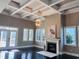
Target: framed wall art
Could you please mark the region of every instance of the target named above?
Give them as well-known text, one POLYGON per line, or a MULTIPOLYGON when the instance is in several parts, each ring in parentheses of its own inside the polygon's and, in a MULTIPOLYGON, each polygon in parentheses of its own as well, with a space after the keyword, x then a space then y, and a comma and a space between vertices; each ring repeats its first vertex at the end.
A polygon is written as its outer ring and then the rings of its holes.
POLYGON ((56 26, 57 25, 53 24, 49 27, 48 32, 48 34, 49 38, 56 38, 56 26))

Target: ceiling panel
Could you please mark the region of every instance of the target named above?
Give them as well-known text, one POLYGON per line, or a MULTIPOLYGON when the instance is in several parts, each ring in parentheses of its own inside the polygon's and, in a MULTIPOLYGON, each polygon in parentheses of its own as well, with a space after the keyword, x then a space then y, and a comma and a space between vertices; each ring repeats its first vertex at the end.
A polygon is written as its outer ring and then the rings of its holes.
POLYGON ((58 1, 60 0, 12 0, 4 10, 3 12, 7 12, 9 16, 10 15, 16 17, 22 18, 26 19, 25 18, 29 19, 28 18, 33 21, 35 18, 43 17, 44 16, 48 16, 53 14, 58 13, 58 11, 52 7, 51 6, 47 6, 58 1), (42 3, 42 1, 43 1, 43 2, 42 3), (45 2, 44 3, 44 1, 45 1, 45 2), (45 3, 46 2, 48 3, 45 3))
POLYGON ((16 10, 18 9, 16 8, 15 8, 9 5, 5 6, 7 7, 2 11, 2 14, 4 14, 8 15, 15 11, 16 10))
POLYGON ((40 0, 43 2, 48 5, 50 5, 58 2, 59 1, 63 1, 61 0, 40 0))
POLYGON ((48 8, 46 8, 43 10, 39 11, 36 13, 34 14, 37 14, 39 16, 48 16, 59 12, 55 10, 55 9, 47 7, 48 8))
POLYGON ((31 15, 28 16, 23 19, 31 19, 29 20, 34 21, 34 18, 35 20, 37 16, 31 15))
POLYGON ((45 5, 40 3, 40 1, 38 1, 34 0, 34 1, 23 9, 24 10, 25 10, 32 13, 33 12, 42 8, 47 7, 45 5))
POLYGON ((20 4, 13 1, 12 1, 8 4, 11 6, 18 8, 20 8, 20 4))
POLYGON ((70 2, 75 1, 76 0, 65 0, 59 4, 63 5, 70 2))
POLYGON ((29 13, 23 10, 22 10, 18 12, 14 15, 12 16, 21 18, 25 19, 27 17, 23 17, 24 15, 28 15, 29 13))
POLYGON ((21 6, 24 5, 24 4, 29 2, 31 0, 12 0, 20 4, 21 6))
POLYGON ((4 9, 11 10, 11 12, 13 12, 18 9, 16 8, 15 8, 9 5, 6 5, 8 6, 4 9))

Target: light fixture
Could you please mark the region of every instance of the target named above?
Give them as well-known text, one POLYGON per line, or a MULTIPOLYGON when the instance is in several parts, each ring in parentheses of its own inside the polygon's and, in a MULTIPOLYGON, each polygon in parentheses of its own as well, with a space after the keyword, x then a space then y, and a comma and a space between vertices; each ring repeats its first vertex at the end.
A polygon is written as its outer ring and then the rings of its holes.
POLYGON ((41 20, 40 19, 36 19, 35 22, 36 27, 40 27, 41 25, 41 20))

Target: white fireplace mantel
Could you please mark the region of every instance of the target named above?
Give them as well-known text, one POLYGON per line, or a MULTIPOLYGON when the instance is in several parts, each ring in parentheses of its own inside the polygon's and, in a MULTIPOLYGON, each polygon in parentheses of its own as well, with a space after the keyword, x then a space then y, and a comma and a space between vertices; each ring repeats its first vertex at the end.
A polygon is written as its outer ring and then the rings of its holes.
POLYGON ((47 39, 49 40, 45 40, 48 42, 59 43, 59 39, 47 39))
MULTIPOLYGON (((55 54, 59 54, 59 40, 61 39, 49 39, 45 41, 47 42, 56 43, 56 51, 57 53, 55 54)), ((47 44, 46 43, 46 45, 47 45, 47 44)), ((47 50, 47 47, 46 48, 47 50)))

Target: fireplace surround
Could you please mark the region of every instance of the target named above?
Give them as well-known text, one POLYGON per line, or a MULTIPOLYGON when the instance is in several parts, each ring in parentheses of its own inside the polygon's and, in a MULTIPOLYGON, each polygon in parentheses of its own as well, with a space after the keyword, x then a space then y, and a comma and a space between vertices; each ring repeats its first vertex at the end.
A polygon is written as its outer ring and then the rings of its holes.
POLYGON ((46 48, 45 49, 46 51, 54 53, 59 54, 59 39, 53 39, 49 40, 46 40, 46 48))

